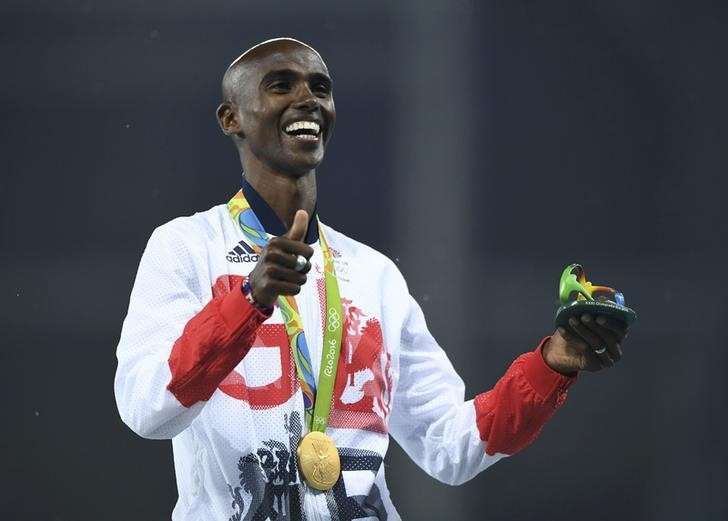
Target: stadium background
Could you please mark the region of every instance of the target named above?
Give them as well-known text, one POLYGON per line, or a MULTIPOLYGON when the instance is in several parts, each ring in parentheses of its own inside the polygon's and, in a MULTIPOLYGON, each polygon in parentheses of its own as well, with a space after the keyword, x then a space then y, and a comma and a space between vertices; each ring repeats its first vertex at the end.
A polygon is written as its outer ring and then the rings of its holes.
POLYGON ((0 318, 3 421, 0 509, 5 519, 62 521, 168 519, 176 497, 170 443, 138 439, 118 418, 112 391, 116 344, 140 254, 152 229, 165 221, 222 203, 237 189, 239 166, 235 151, 214 122, 221 76, 229 62, 253 42, 288 34, 311 43, 324 55, 333 74, 339 123, 318 179, 321 219, 396 259, 435 334, 466 382, 469 396, 491 387, 513 359, 551 331, 557 279, 566 262, 583 262, 591 280, 620 287, 641 317, 626 344, 623 362, 601 375, 585 374, 535 445, 456 489, 433 482, 392 443, 387 470, 392 497, 405 519, 569 520, 715 520, 728 518, 726 447, 726 307, 725 292, 727 71, 725 65, 727 11, 723 3, 638 1, 552 2, 434 1, 312 2, 5 0, 0 5, 0 195, 0 318))

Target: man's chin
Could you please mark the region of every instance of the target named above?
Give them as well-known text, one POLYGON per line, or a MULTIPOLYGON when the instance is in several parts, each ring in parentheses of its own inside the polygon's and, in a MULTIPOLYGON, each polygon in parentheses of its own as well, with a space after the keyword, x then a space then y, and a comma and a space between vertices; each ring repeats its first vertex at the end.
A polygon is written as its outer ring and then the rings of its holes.
POLYGON ((298 153, 286 158, 282 165, 284 170, 298 176, 304 175, 317 168, 323 160, 324 155, 323 150, 312 153, 298 153))

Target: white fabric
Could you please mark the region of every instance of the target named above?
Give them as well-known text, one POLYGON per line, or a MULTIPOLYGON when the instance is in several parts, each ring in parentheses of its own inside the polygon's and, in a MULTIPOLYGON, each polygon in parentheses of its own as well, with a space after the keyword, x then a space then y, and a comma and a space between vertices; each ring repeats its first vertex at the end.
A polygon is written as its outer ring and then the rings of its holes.
MULTIPOLYGON (((117 350, 118 364, 115 380, 115 395, 122 420, 140 437, 172 440, 179 498, 171 518, 177 521, 252 519, 255 511, 263 512, 261 481, 266 463, 273 467, 272 503, 279 519, 291 519, 290 492, 296 487, 306 519, 399 518, 389 498, 381 461, 388 447, 389 435, 373 430, 343 426, 326 430, 343 454, 350 454, 353 467, 343 473, 344 497, 331 493, 314 493, 295 476, 289 487, 277 488, 296 443, 296 428, 285 430, 304 416, 300 389, 284 403, 268 410, 254 407, 217 389, 209 400, 184 408, 166 388, 171 376, 167 360, 174 343, 187 323, 212 297, 212 286, 220 275, 248 275, 254 262, 230 262, 225 255, 245 237, 222 204, 202 213, 176 219, 155 229, 142 256, 117 350), (368 515, 362 516, 345 498, 358 503, 368 515)), ((371 367, 352 373, 340 400, 355 407, 370 390, 379 370, 382 391, 368 413, 370 418, 382 417, 390 433, 414 461, 430 475, 448 484, 461 484, 504 456, 487 456, 476 426, 473 403, 464 399, 464 385, 445 354, 428 331, 420 307, 410 295, 398 268, 384 255, 324 225, 324 233, 333 251, 341 295, 353 317, 364 316, 363 323, 350 325, 352 338, 377 321, 380 328, 383 349, 371 367)), ((317 374, 322 350, 319 280, 324 277, 320 247, 316 244, 309 280, 296 298, 317 374)), ((279 351, 255 346, 236 368, 249 386, 264 385, 282 375, 279 351)), ((282 324, 278 308, 265 324, 282 324)), ((348 419, 355 417, 344 412, 341 418, 348 419)))

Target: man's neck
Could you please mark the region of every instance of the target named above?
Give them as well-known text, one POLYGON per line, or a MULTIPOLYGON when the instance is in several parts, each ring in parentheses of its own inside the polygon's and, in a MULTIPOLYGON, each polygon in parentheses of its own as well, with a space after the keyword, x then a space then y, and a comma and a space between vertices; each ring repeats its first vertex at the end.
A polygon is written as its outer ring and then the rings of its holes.
POLYGON ((267 203, 287 229, 292 225, 296 211, 303 208, 311 218, 316 202, 316 186, 315 169, 299 177, 274 171, 258 161, 242 161, 246 180, 267 203))

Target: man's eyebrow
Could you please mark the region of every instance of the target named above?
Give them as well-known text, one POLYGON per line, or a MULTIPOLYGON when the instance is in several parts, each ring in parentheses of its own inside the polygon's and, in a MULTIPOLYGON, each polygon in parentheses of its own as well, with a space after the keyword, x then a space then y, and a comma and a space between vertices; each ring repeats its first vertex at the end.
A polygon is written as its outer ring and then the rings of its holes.
MULTIPOLYGON (((291 69, 279 69, 267 72, 261 80, 261 85, 275 79, 291 79, 300 76, 300 73, 291 69)), ((308 75, 310 79, 322 81, 331 86, 332 80, 326 73, 316 72, 308 75)))
POLYGON ((322 73, 312 73, 310 76, 311 79, 323 82, 324 83, 328 86, 330 87, 332 85, 332 81, 330 77, 326 74, 322 73))
POLYGON ((296 72, 290 69, 279 69, 277 70, 270 71, 263 76, 261 83, 263 83, 272 79, 283 78, 291 78, 297 76, 296 72))

